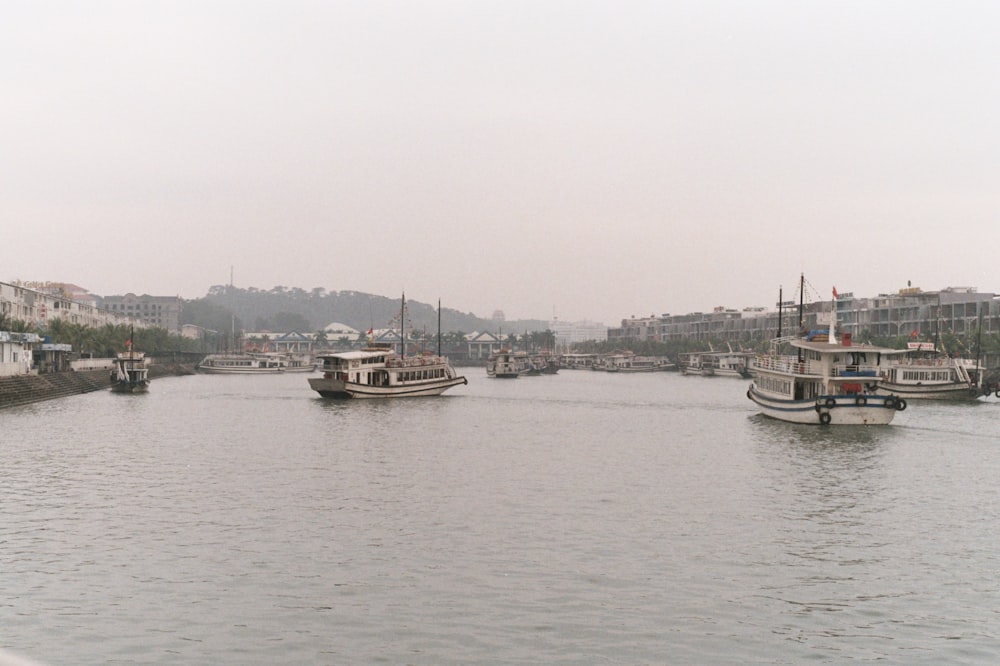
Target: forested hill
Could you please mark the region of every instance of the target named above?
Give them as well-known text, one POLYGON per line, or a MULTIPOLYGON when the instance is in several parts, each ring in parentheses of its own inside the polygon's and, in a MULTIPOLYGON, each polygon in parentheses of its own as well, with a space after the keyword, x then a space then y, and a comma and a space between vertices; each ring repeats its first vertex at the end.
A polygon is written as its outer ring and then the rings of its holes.
MULTIPOLYGON (((275 332, 315 332, 334 322, 347 325, 359 331, 393 327, 399 316, 401 297, 392 298, 353 291, 328 291, 320 287, 309 291, 298 288, 275 287, 269 291, 251 287, 244 289, 226 285, 211 287, 205 298, 185 301, 181 323, 188 323, 219 331, 230 331, 233 315, 237 318, 236 327, 245 331, 269 330, 275 332)), ((442 303, 441 332, 501 331, 515 333, 545 331, 549 323, 539 320, 519 320, 500 323, 451 309, 442 303)), ((437 304, 426 304, 407 299, 408 324, 415 330, 436 332, 438 319, 437 304)))

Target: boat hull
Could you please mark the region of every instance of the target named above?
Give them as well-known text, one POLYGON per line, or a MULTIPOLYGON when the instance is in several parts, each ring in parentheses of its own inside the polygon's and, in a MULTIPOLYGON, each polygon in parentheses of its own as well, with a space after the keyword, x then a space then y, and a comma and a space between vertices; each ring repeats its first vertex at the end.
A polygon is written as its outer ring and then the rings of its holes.
POLYGON ((347 399, 418 397, 439 395, 453 386, 468 384, 465 377, 456 377, 388 386, 374 386, 328 378, 318 377, 307 380, 311 388, 325 398, 347 399))
POLYGON ((198 372, 206 374, 270 374, 283 372, 285 368, 224 368, 199 365, 197 368, 198 372))
POLYGON ((149 388, 148 382, 144 383, 131 383, 123 382, 121 383, 113 383, 111 386, 111 391, 115 393, 144 393, 148 392, 149 388))
POLYGON ((906 401, 890 395, 838 395, 822 396, 818 399, 796 400, 768 396, 751 386, 747 393, 747 397, 759 406, 762 414, 768 417, 792 423, 815 425, 886 425, 892 422, 896 412, 906 408, 906 401))
POLYGON ((883 382, 878 382, 876 392, 880 394, 892 394, 909 399, 945 400, 954 401, 973 401, 978 399, 982 394, 977 388, 966 383, 929 384, 913 385, 883 382))

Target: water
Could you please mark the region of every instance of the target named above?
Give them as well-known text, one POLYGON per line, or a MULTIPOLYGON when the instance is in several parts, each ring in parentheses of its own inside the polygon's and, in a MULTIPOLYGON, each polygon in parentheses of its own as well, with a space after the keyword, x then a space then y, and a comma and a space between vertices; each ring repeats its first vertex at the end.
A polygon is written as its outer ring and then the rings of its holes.
POLYGON ((665 373, 625 375, 565 370, 555 376, 494 380, 469 367, 470 383, 438 398, 372 402, 327 402, 309 391, 304 374, 265 377, 201 376, 156 379, 148 396, 95 393, 0 412, 0 648, 50 664, 162 663, 223 664, 525 664, 787 663, 884 660, 893 663, 993 663, 1000 657, 1000 559, 994 534, 1000 515, 1000 440, 995 426, 1000 400, 966 406, 913 402, 889 427, 828 428, 784 424, 756 416, 742 381, 665 373))

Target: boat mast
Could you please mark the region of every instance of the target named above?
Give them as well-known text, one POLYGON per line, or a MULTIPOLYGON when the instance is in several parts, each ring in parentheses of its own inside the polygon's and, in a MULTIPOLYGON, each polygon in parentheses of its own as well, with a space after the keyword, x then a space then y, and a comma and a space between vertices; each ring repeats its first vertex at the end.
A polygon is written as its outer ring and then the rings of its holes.
POLYGON ((405 336, 405 292, 403 292, 401 302, 400 325, 401 353, 401 357, 405 357, 405 349, 406 345, 405 336))
POLYGON ((437 329, 437 355, 440 357, 442 353, 441 346, 441 302, 439 297, 438 306, 437 329))
POLYGON ((783 305, 782 301, 783 295, 782 288, 779 284, 779 295, 778 308, 779 316, 778 325, 777 338, 782 338, 782 318, 783 314, 782 305, 783 305))
POLYGON ((982 323, 983 318, 982 303, 980 303, 977 308, 979 310, 978 315, 977 353, 976 360, 977 387, 981 390, 983 383, 983 375, 984 373, 981 367, 981 355, 982 323))
POLYGON ((804 274, 800 274, 800 290, 799 313, 799 327, 800 331, 804 328, 804 274))

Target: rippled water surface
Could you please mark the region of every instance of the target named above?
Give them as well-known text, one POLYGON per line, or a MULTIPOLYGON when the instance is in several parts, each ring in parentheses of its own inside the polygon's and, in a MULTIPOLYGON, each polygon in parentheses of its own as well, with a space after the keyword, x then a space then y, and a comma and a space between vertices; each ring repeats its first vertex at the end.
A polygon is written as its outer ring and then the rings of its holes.
POLYGON ((957 405, 912 402, 888 428, 792 426, 755 415, 743 381, 662 374, 623 375, 565 370, 554 376, 490 381, 482 369, 466 368, 471 383, 437 398, 371 402, 329 402, 310 392, 304 374, 258 377, 200 376, 157 379, 147 396, 94 393, 0 412, 0 648, 50 664, 159 663, 235 664, 700 663, 786 663, 883 660, 892 663, 991 663, 1000 659, 1000 427, 1000 401, 957 405))

